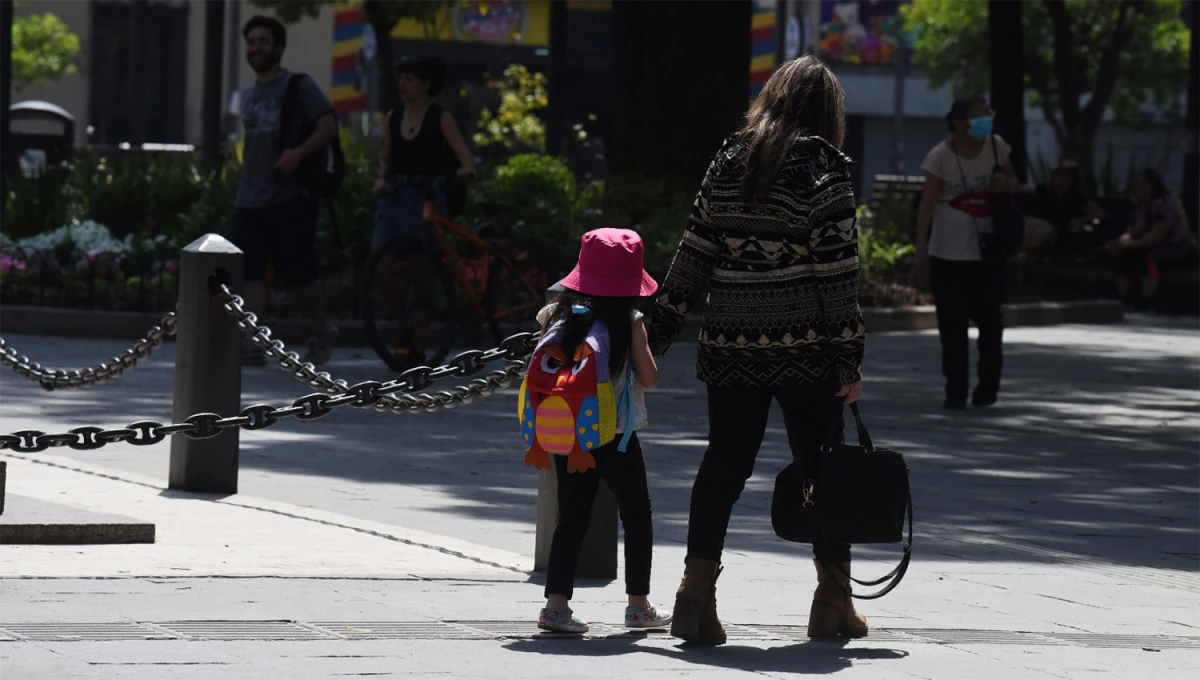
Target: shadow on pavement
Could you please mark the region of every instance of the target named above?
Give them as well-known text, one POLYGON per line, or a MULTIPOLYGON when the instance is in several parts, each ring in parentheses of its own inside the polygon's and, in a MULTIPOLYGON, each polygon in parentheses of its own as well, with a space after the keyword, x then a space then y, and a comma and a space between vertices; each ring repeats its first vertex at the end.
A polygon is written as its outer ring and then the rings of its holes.
MULTIPOLYGON (((938 339, 930 333, 875 335, 868 343, 863 414, 876 442, 904 452, 912 470, 918 536, 914 555, 991 562, 1028 558, 962 536, 982 536, 1049 549, 1046 559, 1063 562, 1101 562, 1194 571, 1200 567, 1195 538, 1200 529, 1197 386, 1200 368, 1195 331, 1175 324, 1156 328, 1028 329, 1006 345, 1006 374, 1000 406, 954 413, 942 412, 938 339)), ((511 391, 452 411, 404 417, 343 409, 317 423, 286 422, 270 430, 272 438, 241 432, 243 478, 257 471, 271 473, 270 484, 253 492, 291 502, 399 525, 444 521, 443 531, 494 545, 519 540, 514 529, 488 537, 491 519, 533 528, 536 475, 523 465, 511 391)), ((706 443, 704 389, 694 378, 694 342, 684 339, 661 362, 662 386, 648 396, 651 424, 642 437, 654 505, 656 543, 685 543, 690 487, 706 443)), ((165 360, 145 364, 121 382, 48 404, 41 413, 69 428, 130 413, 166 421, 172 365, 165 360)), ((768 516, 774 477, 790 458, 781 420, 774 415, 756 470, 735 510, 727 543, 728 550, 801 554, 806 549, 775 538, 768 516)), ((311 390, 274 368, 246 370, 243 403, 285 403, 311 390)), ((168 461, 120 446, 93 453, 62 452, 99 463, 150 470, 165 480, 168 461)), ((337 361, 326 369, 351 382, 383 377, 372 360, 337 361)))
POLYGON ((910 655, 906 651, 856 646, 850 647, 847 642, 815 641, 767 648, 730 644, 717 647, 691 646, 683 644, 668 648, 638 645, 641 637, 621 636, 583 639, 571 636, 540 638, 514 641, 504 645, 504 649, 517 652, 576 657, 606 657, 630 654, 646 654, 659 656, 690 664, 735 670, 813 675, 837 673, 853 666, 855 661, 904 659, 910 655))

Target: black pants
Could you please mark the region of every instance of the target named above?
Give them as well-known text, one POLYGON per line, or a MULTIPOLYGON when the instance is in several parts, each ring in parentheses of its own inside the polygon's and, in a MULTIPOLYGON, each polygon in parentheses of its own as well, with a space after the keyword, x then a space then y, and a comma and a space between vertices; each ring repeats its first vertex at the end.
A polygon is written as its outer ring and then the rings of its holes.
POLYGON ((601 478, 605 481, 616 497, 624 530, 626 594, 637 596, 649 595, 653 538, 651 509, 644 460, 637 434, 633 435, 624 453, 617 450, 620 434, 617 440, 595 450, 596 467, 582 473, 567 473, 567 456, 553 455, 558 485, 558 523, 552 541, 544 596, 563 595, 570 599, 573 594, 574 578, 579 555, 590 521, 593 506, 601 478))
POLYGON ((234 242, 244 253, 244 279, 248 282, 261 282, 265 280, 269 263, 273 267, 276 279, 282 284, 299 287, 315 282, 319 276, 317 245, 317 228, 318 204, 316 200, 304 195, 299 195, 279 204, 262 207, 236 209, 234 242))
POLYGON ((1003 323, 1001 309, 1006 293, 1006 275, 1003 262, 955 261, 931 258, 931 273, 942 352, 942 369, 946 382, 945 395, 949 400, 966 400, 969 388, 969 358, 968 325, 973 320, 979 331, 978 392, 984 395, 993 395, 999 392, 1003 359, 1002 351, 1003 323))
MULTIPOLYGON (((807 384, 772 388, 734 388, 708 387, 709 443, 692 489, 688 535, 688 557, 720 561, 733 507, 753 471, 756 458, 764 437, 772 400, 778 401, 783 413, 790 447, 794 458, 815 455, 821 445, 843 442, 843 398, 835 396, 836 386, 807 384)), ((814 556, 822 561, 843 563, 850 561, 850 545, 813 544, 814 556)))

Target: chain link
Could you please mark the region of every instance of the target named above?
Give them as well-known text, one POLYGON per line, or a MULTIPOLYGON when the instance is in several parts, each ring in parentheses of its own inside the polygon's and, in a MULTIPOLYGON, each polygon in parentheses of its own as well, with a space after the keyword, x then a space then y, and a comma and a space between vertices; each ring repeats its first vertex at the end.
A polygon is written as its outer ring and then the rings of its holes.
MULTIPOLYGON (((521 333, 507 338, 496 348, 488 350, 468 350, 455 357, 446 365, 437 368, 422 366, 408 370, 395 380, 369 387, 364 382, 352 386, 344 380, 334 378, 327 372, 318 372, 313 364, 301 361, 298 353, 288 350, 281 340, 272 338, 270 327, 259 324, 255 314, 245 309, 243 299, 235 294, 223 283, 217 283, 214 288, 225 309, 236 321, 251 343, 263 349, 268 358, 279 361, 279 366, 298 380, 334 396, 355 396, 356 402, 346 402, 361 408, 372 406, 380 412, 407 413, 429 412, 442 408, 453 408, 490 395, 495 390, 506 386, 524 370, 524 362, 519 360, 531 355, 541 334, 521 333), (439 380, 476 375, 486 369, 488 365, 501 360, 509 362, 504 370, 493 372, 464 386, 433 394, 398 394, 425 391, 439 380)), ((315 408, 316 400, 305 403, 307 408, 315 408)))
POLYGON ((172 312, 163 316, 159 325, 152 327, 145 336, 119 355, 94 367, 71 370, 47 368, 23 355, 0 338, 0 365, 10 367, 14 372, 49 391, 92 386, 99 383, 118 378, 125 372, 134 368, 139 362, 151 356, 152 352, 162 346, 166 338, 175 335, 177 330, 177 315, 172 312))
POLYGON ((404 377, 388 383, 366 381, 348 387, 343 394, 336 396, 322 392, 308 394, 294 401, 290 406, 278 407, 266 404, 257 404, 246 407, 235 417, 225 417, 212 413, 194 414, 180 423, 165 425, 159 422, 145 420, 132 423, 126 427, 109 430, 92 426, 76 428, 64 434, 48 434, 40 431, 24 430, 0 436, 0 451, 9 450, 20 453, 36 453, 52 448, 67 447, 78 450, 94 450, 112 443, 128 443, 138 446, 156 445, 168 436, 180 434, 196 440, 217 437, 225 430, 235 428, 255 430, 268 428, 285 419, 316 420, 343 406, 399 413, 422 413, 471 403, 475 398, 489 396, 497 390, 508 386, 523 373, 526 362, 515 360, 508 362, 504 369, 494 371, 465 385, 432 394, 398 395, 385 402, 381 391, 385 389, 401 391, 411 387, 404 377))
MULTIPOLYGON (((65 446, 78 450, 94 450, 111 443, 125 442, 138 446, 155 445, 169 436, 180 434, 193 439, 218 437, 224 430, 235 428, 256 430, 268 428, 285 419, 316 420, 343 406, 395 413, 423 413, 465 405, 507 387, 524 373, 526 363, 522 359, 534 352, 540 333, 523 333, 506 338, 495 350, 467 350, 441 367, 416 367, 387 382, 366 381, 351 385, 324 372, 317 372, 312 364, 303 362, 280 341, 272 339, 269 328, 259 325, 254 315, 244 310, 242 299, 221 284, 217 290, 227 311, 235 318, 248 337, 299 379, 325 391, 308 394, 283 407, 255 404, 242 409, 238 416, 226 417, 211 413, 194 414, 180 423, 166 424, 142 419, 124 428, 109 430, 93 426, 77 428, 62 435, 26 430, 0 435, 0 451, 9 450, 21 453, 34 453, 65 446), (433 394, 419 393, 440 380, 480 374, 491 362, 506 360, 505 367, 460 385, 433 394)), ((174 332, 173 318, 169 327, 174 332)))

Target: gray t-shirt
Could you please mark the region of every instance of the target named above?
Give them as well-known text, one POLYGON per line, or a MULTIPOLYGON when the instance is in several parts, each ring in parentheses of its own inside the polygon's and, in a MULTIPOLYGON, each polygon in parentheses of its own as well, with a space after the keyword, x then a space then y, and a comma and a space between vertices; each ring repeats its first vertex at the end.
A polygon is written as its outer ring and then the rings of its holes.
POLYGON ((256 83, 242 92, 240 108, 244 131, 243 161, 235 204, 239 207, 261 207, 279 204, 299 194, 301 189, 295 177, 276 171, 275 166, 281 154, 280 140, 282 100, 290 78, 299 77, 294 98, 296 110, 290 114, 289 129, 284 131, 288 149, 302 144, 304 130, 325 115, 333 113, 331 104, 313 80, 309 77, 284 71, 282 76, 266 84, 256 83))

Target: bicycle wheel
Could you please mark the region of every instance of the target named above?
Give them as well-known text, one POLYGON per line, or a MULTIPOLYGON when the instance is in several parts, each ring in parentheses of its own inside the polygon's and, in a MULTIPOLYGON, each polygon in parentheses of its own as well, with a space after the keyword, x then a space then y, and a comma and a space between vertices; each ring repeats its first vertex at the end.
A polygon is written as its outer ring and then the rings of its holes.
POLYGON ((526 272, 508 265, 502 258, 492 256, 489 268, 487 284, 482 297, 488 327, 494 341, 498 345, 506 338, 517 333, 535 331, 539 328, 535 317, 544 300, 539 287, 528 280, 529 276, 526 272))
POLYGON ((412 242, 402 239, 388 244, 375 251, 368 260, 363 279, 361 305, 364 329, 376 353, 393 370, 402 371, 417 365, 438 365, 452 349, 458 325, 458 309, 454 284, 443 263, 420 252, 412 242), (412 352, 415 347, 423 351, 423 356, 412 352))

